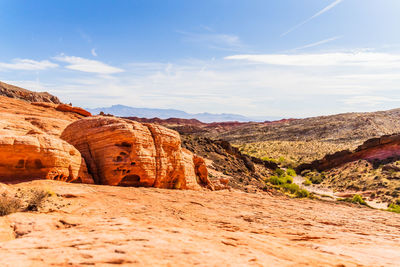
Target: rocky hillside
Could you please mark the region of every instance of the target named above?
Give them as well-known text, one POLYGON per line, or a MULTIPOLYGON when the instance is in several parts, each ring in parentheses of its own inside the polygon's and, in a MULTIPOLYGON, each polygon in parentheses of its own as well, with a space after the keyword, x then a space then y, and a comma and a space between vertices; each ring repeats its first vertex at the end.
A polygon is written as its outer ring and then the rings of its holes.
POLYGON ((230 141, 237 143, 269 141, 274 141, 278 140, 285 141, 318 141, 338 143, 360 144, 366 140, 375 137, 400 132, 400 109, 394 109, 393 110, 365 113, 348 113, 328 116, 324 116, 302 119, 292 120, 281 123, 269 124, 259 124, 245 125, 242 127, 218 134, 218 137, 230 141))
POLYGON ((0 96, 5 96, 10 98, 14 98, 24 100, 30 102, 45 102, 57 104, 61 104, 61 102, 57 97, 50 94, 46 92, 35 92, 15 86, 0 82, 0 96))
POLYGON ((330 154, 319 160, 314 161, 308 164, 303 164, 297 167, 297 173, 302 173, 306 176, 314 176, 311 180, 315 179, 315 174, 320 177, 319 183, 336 191, 349 192, 357 193, 366 197, 372 200, 377 199, 388 203, 396 201, 400 195, 400 135, 396 134, 370 139, 365 142, 353 151, 345 150, 330 154), (317 171, 319 174, 311 173, 317 171))

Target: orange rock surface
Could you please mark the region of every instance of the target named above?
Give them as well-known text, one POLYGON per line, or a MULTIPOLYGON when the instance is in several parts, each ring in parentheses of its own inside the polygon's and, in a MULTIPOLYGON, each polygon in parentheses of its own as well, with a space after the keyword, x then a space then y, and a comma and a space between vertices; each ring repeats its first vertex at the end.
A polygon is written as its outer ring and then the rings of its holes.
POLYGON ((150 124, 145 124, 118 118, 97 116, 79 120, 69 125, 60 136, 79 150, 87 162, 89 171, 93 176, 95 183, 110 185, 155 187, 160 188, 200 189, 199 181, 204 181, 204 177, 198 177, 196 169, 203 169, 203 176, 205 167, 201 168, 201 163, 197 163, 197 168, 190 151, 183 152, 179 133, 161 126, 150 124))
POLYGON ((47 200, 40 212, 19 212, 0 218, 0 240, 6 241, 0 243, 0 266, 195 266, 330 266, 334 267, 381 266, 400 266, 400 214, 392 213, 350 204, 306 199, 290 199, 283 196, 272 196, 265 192, 249 193, 234 190, 210 191, 178 190, 167 190, 152 188, 119 187, 65 183, 46 180, 13 185, 12 189, 45 188, 57 194, 47 200))
POLYGON ((56 110, 67 112, 71 112, 79 114, 85 117, 91 116, 91 113, 79 107, 74 107, 70 105, 64 104, 59 104, 58 106, 57 104, 56 110))
MULTIPOLYGON (((0 182, 18 182, 26 180, 43 179, 48 179, 65 181, 70 182, 77 180, 80 174, 84 175, 86 166, 82 163, 82 159, 80 153, 73 146, 62 140, 45 134, 36 134, 32 135, 19 136, 13 135, 0 135, 0 182)), ((81 177, 81 180, 90 181, 89 177, 81 177)))
MULTIPOLYGON (((89 183, 93 183, 91 176, 87 174, 86 166, 78 150, 59 137, 62 130, 73 121, 82 117, 77 114, 61 112, 47 107, 32 105, 22 100, 7 98, 0 95, 0 182, 17 182, 25 180, 42 179, 52 179, 66 181, 73 181, 77 180, 89 183)), ((56 105, 51 103, 46 103, 46 105, 56 105)))

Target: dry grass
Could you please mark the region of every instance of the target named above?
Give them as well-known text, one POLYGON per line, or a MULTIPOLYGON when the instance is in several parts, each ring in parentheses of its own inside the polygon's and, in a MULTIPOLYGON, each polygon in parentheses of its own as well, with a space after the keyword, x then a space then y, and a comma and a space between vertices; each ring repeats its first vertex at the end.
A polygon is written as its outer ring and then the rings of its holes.
POLYGON ((4 216, 18 211, 22 209, 22 203, 20 199, 13 197, 10 196, 4 193, 0 196, 0 216, 4 216))
POLYGON ((38 188, 34 188, 28 190, 20 191, 16 194, 13 197, 6 193, 3 193, 0 197, 0 216, 4 216, 13 213, 21 211, 38 211, 46 199, 46 198, 50 196, 49 192, 43 189, 38 188))

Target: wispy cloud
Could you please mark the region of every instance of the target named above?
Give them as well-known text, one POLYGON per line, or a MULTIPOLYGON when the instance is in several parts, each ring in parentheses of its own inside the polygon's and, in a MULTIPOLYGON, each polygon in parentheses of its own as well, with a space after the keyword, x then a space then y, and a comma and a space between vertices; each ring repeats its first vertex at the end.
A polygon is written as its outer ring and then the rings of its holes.
POLYGON ((207 33, 195 33, 183 31, 175 31, 183 36, 183 41, 188 42, 197 43, 201 44, 210 48, 226 50, 232 51, 236 51, 242 47, 243 45, 239 37, 235 35, 231 34, 227 34, 215 33, 212 29, 207 27, 207 33))
POLYGON ((84 72, 102 74, 113 74, 123 72, 124 70, 120 68, 114 67, 100 61, 83 58, 80 57, 70 56, 61 55, 53 58, 56 60, 62 62, 68 63, 70 64, 65 67, 72 70, 75 70, 84 72))
POLYGON ((315 14, 302 22, 296 25, 287 31, 281 34, 281 38, 282 37, 286 35, 300 27, 312 20, 320 16, 333 8, 337 5, 344 1, 342 0, 337 0, 332 3, 315 14))
POLYGON ((304 49, 318 46, 335 41, 336 40, 343 38, 343 36, 337 36, 330 38, 326 39, 316 42, 305 45, 294 49, 292 51, 300 50, 304 49))
POLYGON ((371 52, 339 52, 337 53, 326 53, 304 54, 270 54, 248 55, 236 55, 225 57, 228 60, 240 60, 257 63, 273 65, 296 66, 351 66, 373 67, 392 68, 400 68, 400 54, 379 53, 371 52))
POLYGON ((3 70, 31 70, 35 71, 40 70, 44 70, 58 67, 58 64, 56 64, 47 60, 37 61, 30 59, 15 59, 8 63, 0 62, 0 71, 3 70))
POLYGON ((376 106, 384 103, 393 102, 400 102, 400 98, 392 98, 380 96, 355 96, 343 100, 343 102, 347 105, 357 105, 376 106))
POLYGON ((98 55, 95 48, 94 48, 92 49, 91 50, 91 54, 95 57, 99 56, 98 55))

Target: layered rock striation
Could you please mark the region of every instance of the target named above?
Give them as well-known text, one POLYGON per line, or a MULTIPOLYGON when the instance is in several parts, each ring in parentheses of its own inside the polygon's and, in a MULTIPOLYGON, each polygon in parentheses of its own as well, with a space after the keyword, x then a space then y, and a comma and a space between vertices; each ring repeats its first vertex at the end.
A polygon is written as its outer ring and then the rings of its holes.
POLYGON ((38 134, 34 133, 20 136, 11 133, 0 135, 0 182, 19 182, 28 180, 45 179, 57 180, 71 182, 79 180, 88 183, 93 183, 92 178, 87 174, 86 166, 78 150, 66 142, 58 138, 44 134, 38 134))
POLYGON ((141 123, 120 118, 96 116, 82 119, 72 123, 62 133, 61 138, 76 147, 85 159, 89 171, 92 175, 95 183, 107 185, 136 186, 183 189, 198 189, 202 186, 211 186, 207 176, 207 169, 204 162, 190 152, 182 149, 180 136, 177 132, 158 125, 141 123))

